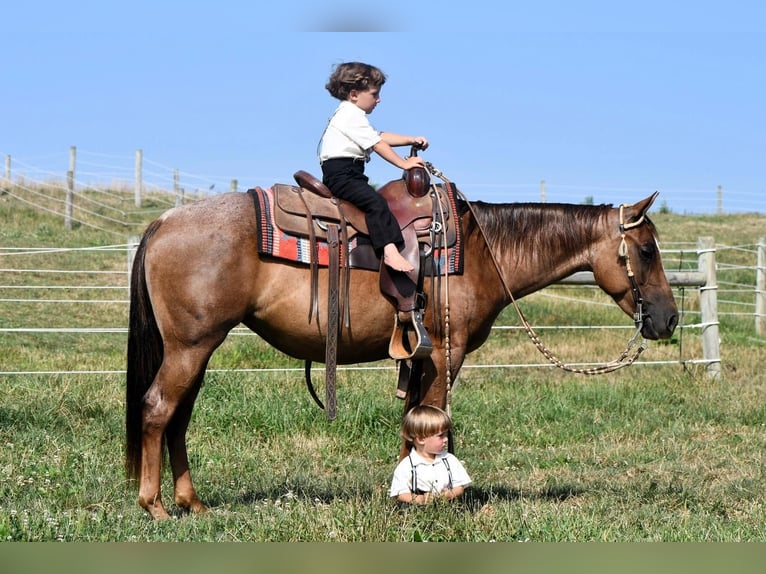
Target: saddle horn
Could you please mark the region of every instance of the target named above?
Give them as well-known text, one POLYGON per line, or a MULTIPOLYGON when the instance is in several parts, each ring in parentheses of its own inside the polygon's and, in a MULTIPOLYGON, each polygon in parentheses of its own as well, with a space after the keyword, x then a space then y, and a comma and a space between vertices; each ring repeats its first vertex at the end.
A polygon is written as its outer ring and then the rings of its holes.
MULTIPOLYGON (((428 192, 430 188, 430 176, 427 170, 421 166, 402 171, 404 180, 408 192, 412 197, 419 198, 425 196, 428 192)), ((413 157, 417 156, 418 146, 412 145, 410 156, 413 157)))

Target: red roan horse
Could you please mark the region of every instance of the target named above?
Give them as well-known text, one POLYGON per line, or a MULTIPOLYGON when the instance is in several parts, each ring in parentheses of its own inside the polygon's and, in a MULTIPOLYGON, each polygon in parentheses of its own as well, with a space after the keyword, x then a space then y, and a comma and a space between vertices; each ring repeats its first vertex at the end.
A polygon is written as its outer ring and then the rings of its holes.
MULTIPOLYGON (((167 445, 174 483, 175 502, 181 510, 206 511, 192 484, 186 446, 186 432, 210 357, 234 327, 242 323, 280 351, 303 360, 324 362, 326 325, 319 319, 309 322, 310 289, 309 267, 259 255, 253 201, 246 193, 228 193, 170 210, 148 226, 139 245, 132 272, 126 403, 126 468, 129 477, 140 479, 138 503, 156 519, 168 518, 160 487, 163 444, 167 445)), ((465 253, 463 274, 448 277, 450 341, 449 378, 442 330, 431 325, 433 312, 424 313, 424 322, 432 337, 433 351, 424 361, 420 388, 409 390, 404 409, 423 403, 445 407, 448 381, 454 381, 466 355, 483 345, 498 314, 511 302, 506 287, 516 300, 578 271, 592 271, 599 286, 632 318, 638 292, 643 300, 642 334, 646 339, 670 338, 677 322, 677 308, 661 262, 655 228, 646 214, 658 193, 619 209, 608 205, 458 203, 465 253), (626 269, 626 262, 632 263, 633 283, 626 269), (618 255, 624 237, 628 252, 618 255)), ((336 360, 342 365, 386 359, 395 318, 393 304, 380 293, 377 272, 353 269, 350 282, 350 328, 340 329, 336 360)), ((320 300, 327 301, 327 268, 322 268, 319 277, 320 300)), ((424 291, 428 293, 431 282, 428 278, 424 291)))

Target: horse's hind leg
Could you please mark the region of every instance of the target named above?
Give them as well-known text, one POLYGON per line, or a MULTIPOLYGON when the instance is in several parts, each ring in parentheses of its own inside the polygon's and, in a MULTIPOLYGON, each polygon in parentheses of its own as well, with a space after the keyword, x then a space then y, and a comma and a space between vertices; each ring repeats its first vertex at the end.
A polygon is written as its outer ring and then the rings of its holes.
POLYGON ((176 505, 180 508, 197 513, 207 512, 207 508, 198 497, 191 478, 186 443, 186 433, 194 405, 202 383, 201 375, 193 387, 181 401, 165 432, 174 483, 174 496, 176 505))
POLYGON ((180 502, 179 506, 199 512, 204 509, 194 490, 189 473, 185 442, 185 435, 194 402, 199 391, 205 366, 212 351, 179 353, 166 348, 162 365, 144 398, 141 476, 139 491, 139 504, 156 519, 164 519, 169 517, 162 501, 160 488, 163 436, 167 439, 176 492, 176 500, 180 502))
POLYGON ((144 397, 143 412, 141 459, 141 470, 138 501, 141 507, 148 511, 153 518, 159 520, 170 518, 162 502, 160 484, 161 477, 163 437, 166 425, 172 414, 174 408, 171 401, 167 400, 163 389, 167 368, 164 363, 144 397))

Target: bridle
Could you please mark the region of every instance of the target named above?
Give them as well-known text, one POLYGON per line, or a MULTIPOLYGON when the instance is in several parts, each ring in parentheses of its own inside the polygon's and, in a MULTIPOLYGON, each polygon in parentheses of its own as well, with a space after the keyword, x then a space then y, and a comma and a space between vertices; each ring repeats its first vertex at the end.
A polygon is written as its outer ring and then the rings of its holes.
POLYGON ((634 317, 634 322, 639 331, 643 325, 643 300, 631 266, 629 252, 626 240, 626 231, 643 224, 645 217, 643 213, 638 219, 630 223, 625 223, 624 218, 624 209, 627 205, 622 203, 619 207, 619 216, 620 220, 619 227, 621 238, 618 254, 625 262, 627 275, 631 286, 632 294, 635 306, 634 317))

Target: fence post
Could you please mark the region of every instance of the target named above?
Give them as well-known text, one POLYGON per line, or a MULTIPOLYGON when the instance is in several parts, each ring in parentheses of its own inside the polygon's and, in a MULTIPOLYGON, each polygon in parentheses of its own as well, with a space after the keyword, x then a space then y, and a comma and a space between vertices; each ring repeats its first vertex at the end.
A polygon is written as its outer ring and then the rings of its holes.
POLYGON ((173 193, 175 200, 174 204, 176 207, 182 205, 184 201, 183 195, 183 191, 180 187, 180 179, 179 170, 176 168, 173 173, 173 193))
POLYGON ((135 170, 134 197, 135 205, 138 209, 142 207, 142 150, 137 148, 135 158, 135 170))
POLYGON ((73 204, 74 192, 75 166, 76 166, 76 146, 70 146, 70 162, 69 169, 67 172, 67 189, 65 197, 65 227, 68 231, 72 229, 73 204))
POLYGON ((715 378, 719 378, 721 369, 719 328, 717 304, 717 284, 715 250, 715 242, 713 237, 698 237, 698 268, 706 277, 706 284, 700 287, 700 298, 701 326, 703 350, 703 357, 706 361, 706 368, 708 376, 715 378))
POLYGON ((723 201, 722 186, 718 184, 717 189, 717 214, 722 216, 723 212, 723 201))
POLYGON ((758 239, 757 248, 756 288, 755 323, 755 329, 757 336, 763 337, 766 336, 766 238, 762 237, 758 239))
POLYGON ((65 205, 64 222, 66 230, 72 230, 73 200, 74 174, 72 170, 67 170, 67 187, 65 195, 65 205))

